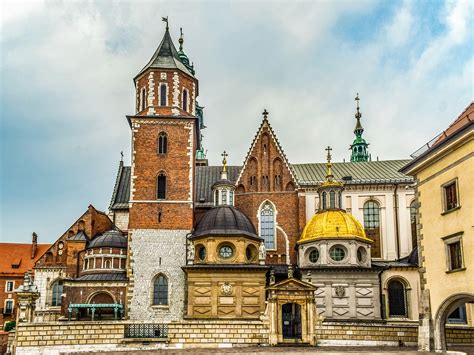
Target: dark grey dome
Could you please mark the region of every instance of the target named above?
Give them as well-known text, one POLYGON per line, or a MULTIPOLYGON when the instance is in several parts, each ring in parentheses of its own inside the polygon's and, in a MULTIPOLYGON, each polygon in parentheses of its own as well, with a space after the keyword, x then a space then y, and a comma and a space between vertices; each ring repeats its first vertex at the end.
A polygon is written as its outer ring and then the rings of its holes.
POLYGON ((207 235, 246 235, 251 237, 258 238, 254 227, 250 220, 239 210, 232 206, 224 205, 213 208, 206 213, 196 227, 193 236, 197 237, 207 235))
POLYGON ((231 181, 227 179, 221 179, 217 181, 211 186, 211 189, 215 189, 215 187, 220 186, 226 186, 235 187, 235 184, 231 181))
POLYGON ((87 249, 96 248, 119 248, 126 249, 128 241, 126 236, 120 231, 115 229, 104 232, 102 235, 97 236, 91 241, 87 247, 87 249))

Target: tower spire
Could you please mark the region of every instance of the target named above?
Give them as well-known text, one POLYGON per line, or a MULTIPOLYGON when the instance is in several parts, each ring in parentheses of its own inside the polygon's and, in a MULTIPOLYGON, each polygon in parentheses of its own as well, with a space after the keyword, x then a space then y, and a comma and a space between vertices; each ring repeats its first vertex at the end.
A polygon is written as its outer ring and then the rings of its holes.
POLYGON ((326 181, 332 181, 333 177, 332 173, 331 154, 332 149, 329 145, 325 150, 327 151, 327 170, 326 181))
POLYGON ((166 17, 162 17, 162 21, 166 23, 166 30, 169 30, 168 17, 167 15, 166 17))
POLYGON ((359 101, 360 101, 359 93, 358 92, 354 100, 356 101, 356 111, 355 115, 356 121, 356 125, 354 129, 354 133, 356 137, 353 143, 350 147, 351 151, 352 151, 351 156, 351 162, 363 162, 369 160, 368 145, 362 135, 364 131, 361 122, 362 113, 360 111, 359 101))

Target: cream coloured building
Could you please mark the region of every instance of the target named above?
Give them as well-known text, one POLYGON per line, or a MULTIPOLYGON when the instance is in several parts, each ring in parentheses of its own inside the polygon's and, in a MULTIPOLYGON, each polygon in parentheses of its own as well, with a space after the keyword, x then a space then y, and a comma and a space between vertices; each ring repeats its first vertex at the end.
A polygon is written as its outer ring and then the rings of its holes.
POLYGON ((472 325, 472 310, 474 303, 474 179, 474 103, 471 103, 461 115, 441 134, 436 137, 413 155, 415 159, 404 167, 402 171, 416 178, 416 193, 419 209, 419 236, 422 296, 421 294, 421 323, 419 331, 419 348, 425 350, 446 350, 446 334, 453 325, 444 326, 448 320, 460 319, 466 328, 472 325))

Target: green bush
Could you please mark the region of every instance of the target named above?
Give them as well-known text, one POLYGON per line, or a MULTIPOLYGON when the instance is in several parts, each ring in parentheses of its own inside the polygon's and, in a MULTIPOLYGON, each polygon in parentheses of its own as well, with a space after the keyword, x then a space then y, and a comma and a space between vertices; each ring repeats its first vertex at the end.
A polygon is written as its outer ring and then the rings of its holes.
POLYGON ((14 321, 10 321, 5 324, 5 331, 10 331, 16 327, 16 322, 14 321))

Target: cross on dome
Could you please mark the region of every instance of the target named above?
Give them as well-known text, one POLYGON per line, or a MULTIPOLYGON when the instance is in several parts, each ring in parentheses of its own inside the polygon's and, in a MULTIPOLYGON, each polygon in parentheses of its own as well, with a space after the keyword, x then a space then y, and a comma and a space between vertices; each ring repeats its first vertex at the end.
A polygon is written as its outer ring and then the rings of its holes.
POLYGON ((223 158, 222 162, 223 166, 223 172, 226 172, 227 168, 226 170, 227 162, 226 157, 228 156, 228 152, 227 154, 225 150, 221 155, 223 158))

